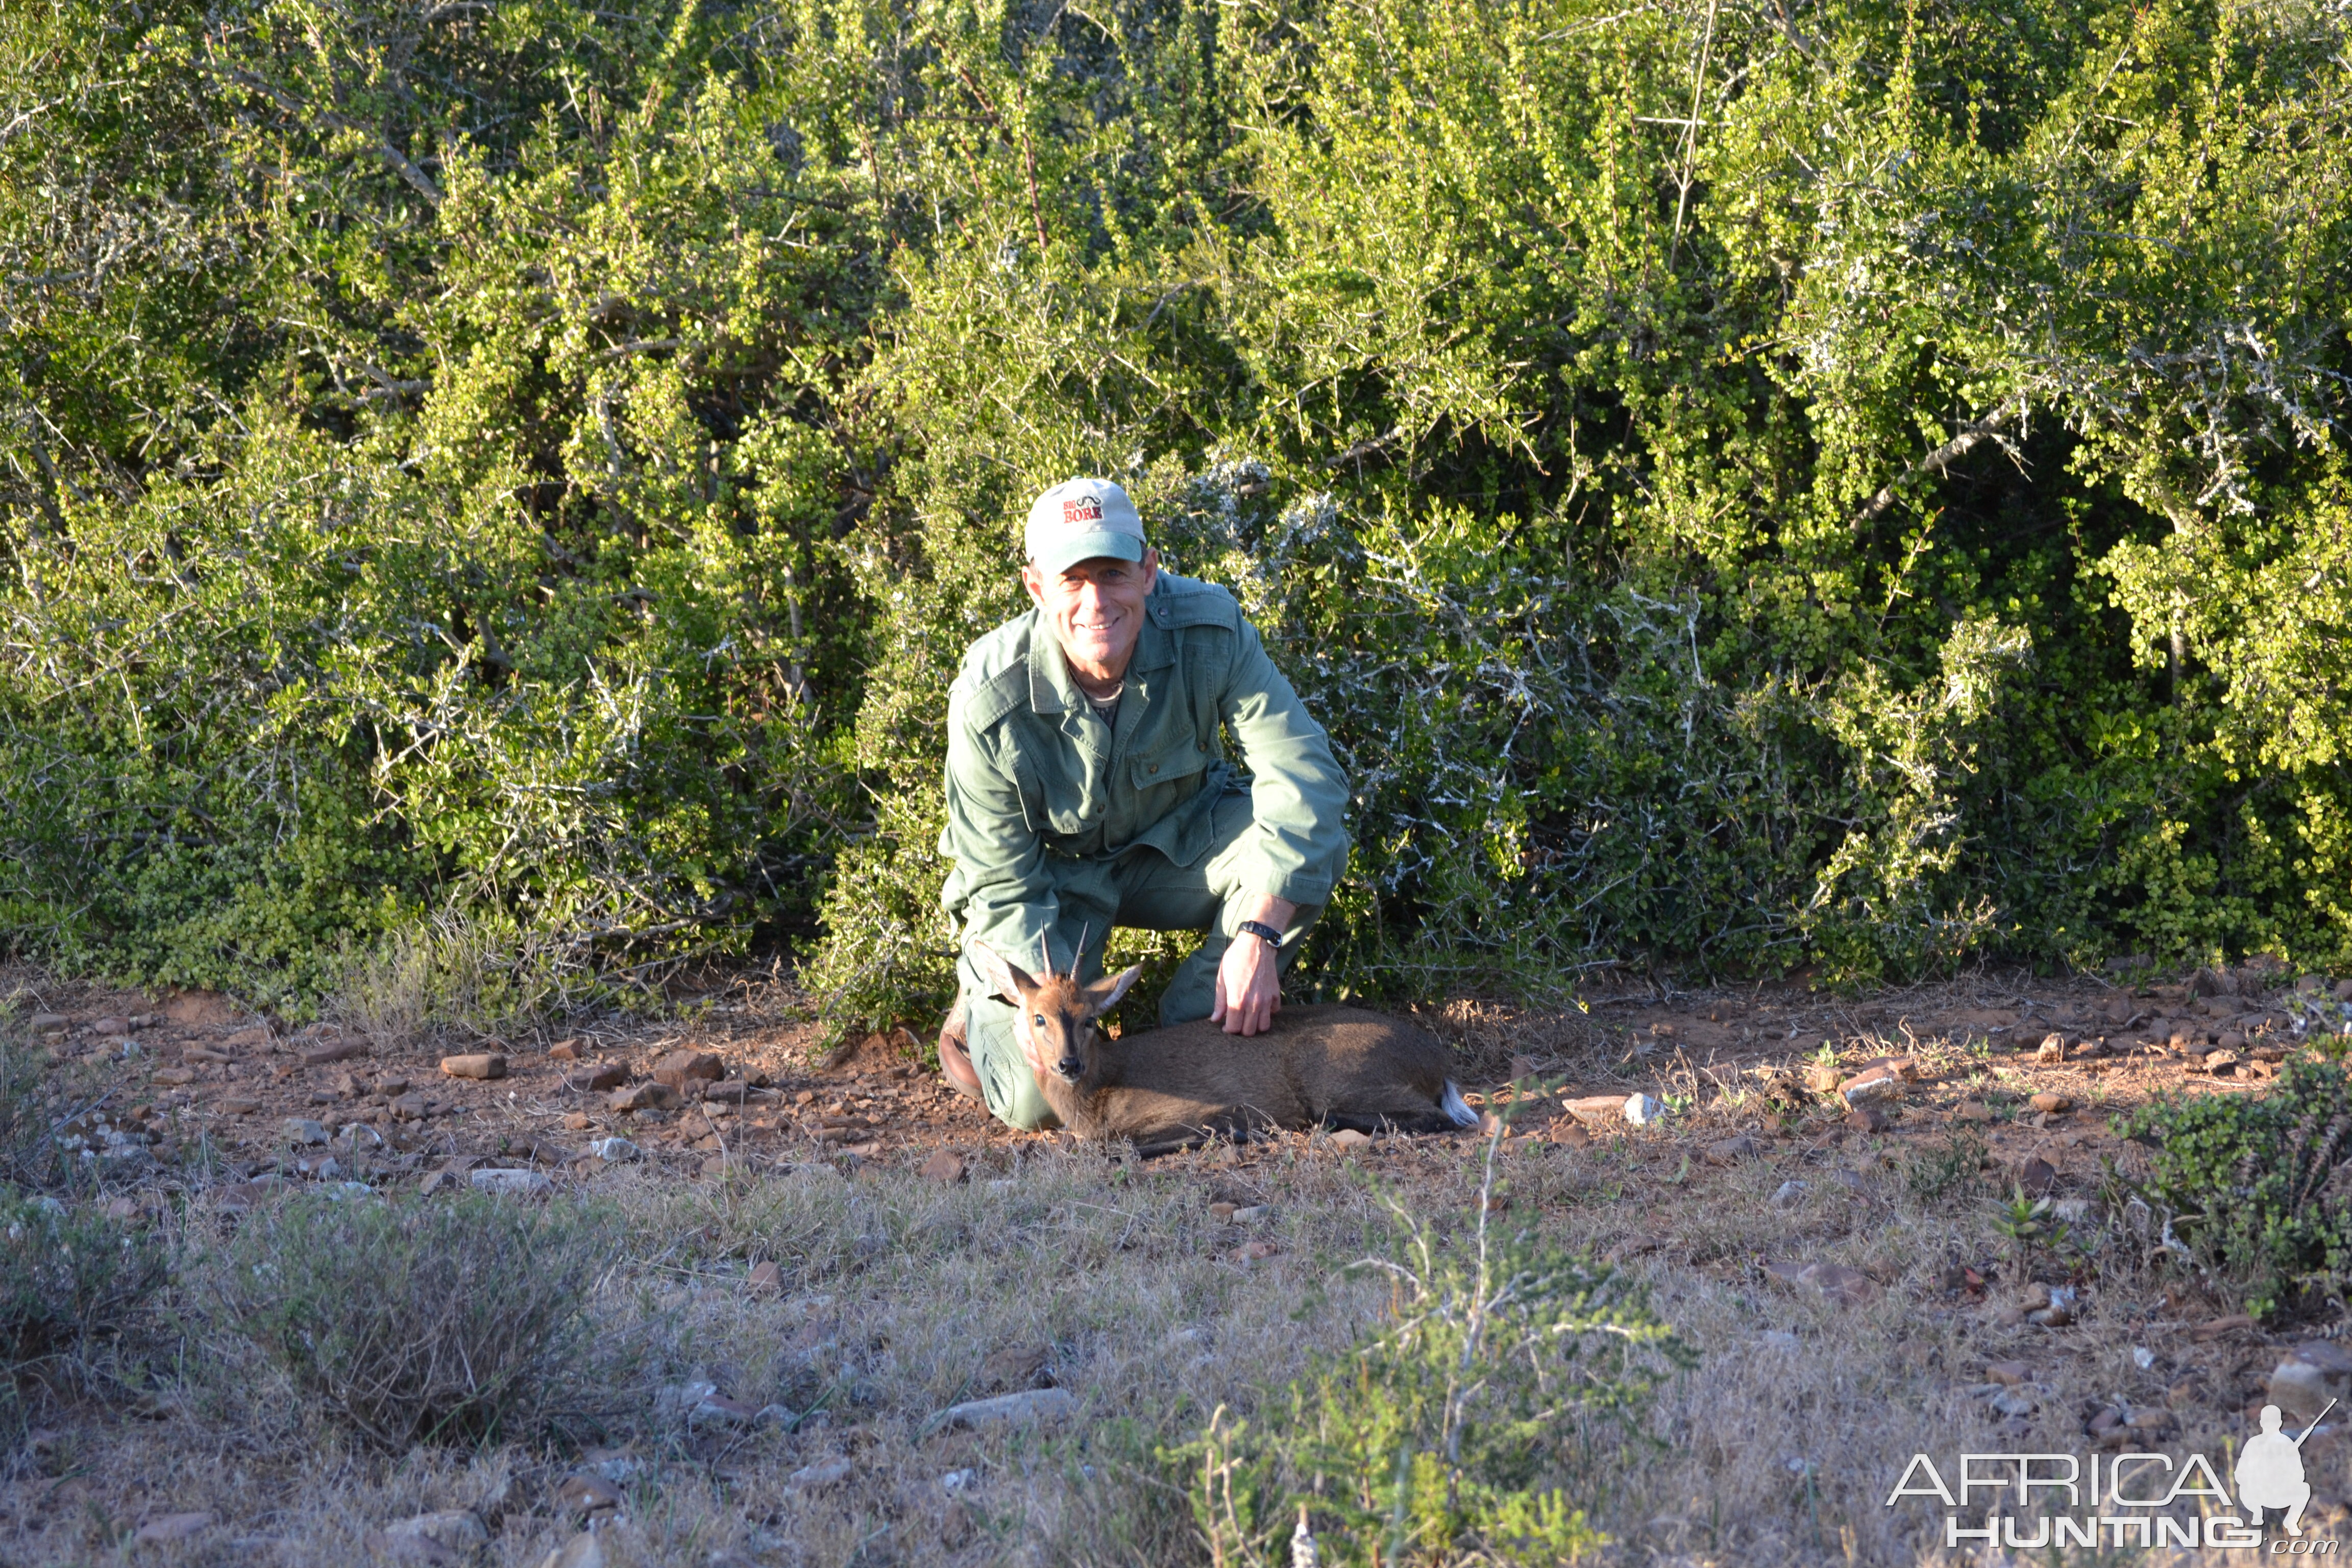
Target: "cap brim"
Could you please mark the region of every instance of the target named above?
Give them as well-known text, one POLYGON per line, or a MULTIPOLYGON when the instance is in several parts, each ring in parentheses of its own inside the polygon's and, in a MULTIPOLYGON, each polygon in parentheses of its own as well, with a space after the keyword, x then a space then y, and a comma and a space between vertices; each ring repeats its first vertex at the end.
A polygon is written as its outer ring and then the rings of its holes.
POLYGON ((1133 534, 1108 530, 1060 537, 1033 557, 1033 563, 1043 572, 1058 574, 1079 563, 1089 559, 1111 558, 1128 562, 1140 562, 1145 552, 1144 542, 1133 534))

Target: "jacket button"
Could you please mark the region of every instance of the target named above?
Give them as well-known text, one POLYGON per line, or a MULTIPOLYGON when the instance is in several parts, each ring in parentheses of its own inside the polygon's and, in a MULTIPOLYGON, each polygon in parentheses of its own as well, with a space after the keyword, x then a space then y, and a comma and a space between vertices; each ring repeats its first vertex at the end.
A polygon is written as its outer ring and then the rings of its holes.
POLYGON ((1148 772, 1153 774, 1157 774, 1160 770, 1160 764, 1154 763, 1149 765, 1148 772))

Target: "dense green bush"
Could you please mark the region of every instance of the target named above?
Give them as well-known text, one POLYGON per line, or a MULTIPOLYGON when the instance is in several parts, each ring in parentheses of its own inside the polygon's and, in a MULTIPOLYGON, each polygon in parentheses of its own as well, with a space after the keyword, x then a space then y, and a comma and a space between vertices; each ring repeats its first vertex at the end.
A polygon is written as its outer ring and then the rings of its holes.
POLYGON ((306 1196, 254 1217, 216 1259, 212 1276, 224 1325, 288 1378, 310 1407, 372 1446, 397 1452, 416 1442, 466 1443, 533 1438, 563 1426, 583 1429, 626 1404, 617 1342, 600 1339, 588 1315, 589 1295, 614 1258, 615 1240, 603 1218, 572 1204, 540 1209, 490 1197, 392 1204, 362 1193, 347 1201, 306 1196))
POLYGON ((898 1016, 944 1001, 949 937, 936 911, 943 692, 966 643, 1019 605, 1013 571, 1022 503, 1072 470, 1129 481, 1179 568, 1233 586, 1353 768, 1358 858, 1310 955, 1323 984, 1376 990, 1475 982, 1555 991, 1592 963, 1911 973, 1982 952, 2051 963, 2265 948, 2315 964, 2352 959, 2352 544, 2342 437, 2352 237, 2343 14, 2218 0, 1612 7, 1596 0, 1140 0, 1115 8, 721 0, 422 7, 391 0, 170 1, 139 9, 41 0, 0 20, 0 934, 56 962, 299 999, 401 933, 465 910, 610 971, 784 939, 844 1017, 898 1016))
POLYGON ((2150 1194, 2175 1212, 2175 1227, 2210 1260, 2250 1285, 2249 1309, 2257 1315, 2340 1297, 2352 1284, 2352 1074, 2341 1060, 2297 1059, 2284 1068, 2274 1092, 2263 1096, 2202 1096, 2145 1107, 2126 1119, 2125 1131, 2158 1144, 2150 1194))
POLYGON ((1256 1564, 1288 1561, 1287 1541, 1304 1509, 1324 1563, 1339 1564, 1500 1562, 1545 1565, 1579 1560, 1602 1542, 1580 1501, 1590 1496, 1594 1417, 1626 1409, 1688 1353, 1628 1285, 1606 1269, 1558 1253, 1525 1233, 1505 1237, 1481 1223, 1444 1238, 1392 1203, 1395 1247, 1372 1264, 1392 1282, 1391 1311, 1375 1334, 1349 1352, 1322 1361, 1251 1424, 1220 1408, 1198 1440, 1163 1457, 1190 1495, 1196 1524, 1218 1563, 1256 1564))

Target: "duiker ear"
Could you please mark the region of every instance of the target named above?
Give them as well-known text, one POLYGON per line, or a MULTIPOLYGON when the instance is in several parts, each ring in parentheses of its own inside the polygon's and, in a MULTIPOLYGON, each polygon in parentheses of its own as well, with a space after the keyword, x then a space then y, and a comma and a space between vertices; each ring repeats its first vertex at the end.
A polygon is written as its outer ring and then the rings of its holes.
POLYGON ((1106 1012, 1116 1005, 1140 975, 1142 967, 1139 964, 1128 968, 1115 976, 1096 983, 1085 989, 1087 996, 1098 1014, 1106 1012))
POLYGON ((1017 1008, 1024 1005, 1024 994, 1036 988, 1036 982, 1027 973, 1004 959, 985 943, 977 942, 972 944, 975 962, 987 981, 1003 999, 1017 1008))

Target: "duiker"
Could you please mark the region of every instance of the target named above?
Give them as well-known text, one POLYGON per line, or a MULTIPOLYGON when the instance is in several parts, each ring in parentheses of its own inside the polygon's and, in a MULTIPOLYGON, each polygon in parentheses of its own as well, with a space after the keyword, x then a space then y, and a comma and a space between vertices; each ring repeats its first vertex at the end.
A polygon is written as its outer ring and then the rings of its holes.
POLYGON ((982 947, 988 976, 1016 1010, 1040 1089, 1065 1128, 1084 1138, 1131 1140, 1148 1152, 1266 1125, 1297 1129, 1323 1125, 1367 1131, 1441 1131, 1474 1126, 1479 1121, 1449 1077, 1449 1053, 1440 1041, 1412 1024, 1349 1005, 1287 1006, 1276 1015, 1270 1031, 1248 1038, 1226 1034, 1220 1025, 1201 1019, 1110 1040, 1095 1026, 1140 974, 1139 966, 1088 985, 1048 971, 1041 981, 982 947))

